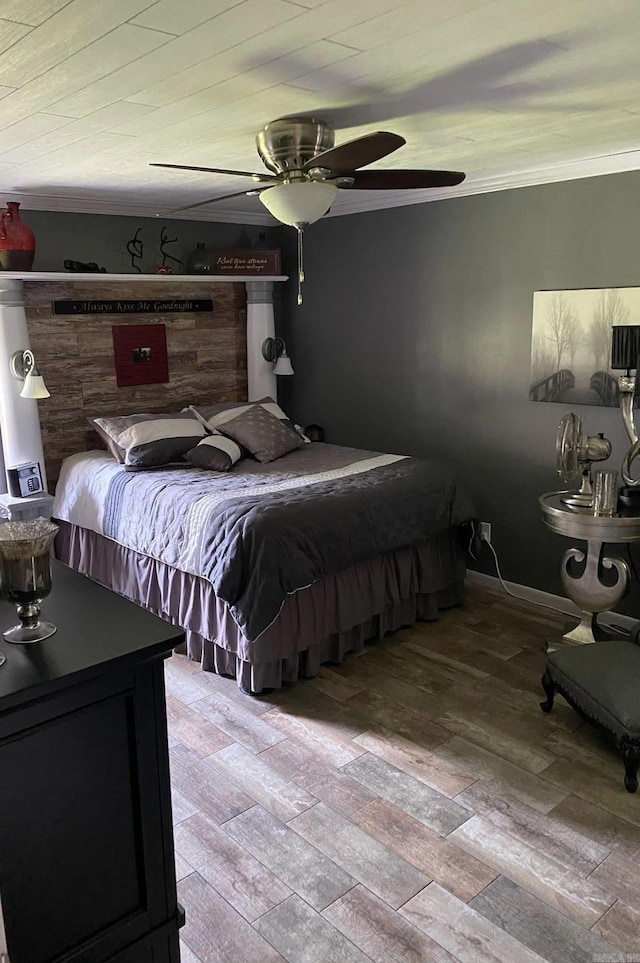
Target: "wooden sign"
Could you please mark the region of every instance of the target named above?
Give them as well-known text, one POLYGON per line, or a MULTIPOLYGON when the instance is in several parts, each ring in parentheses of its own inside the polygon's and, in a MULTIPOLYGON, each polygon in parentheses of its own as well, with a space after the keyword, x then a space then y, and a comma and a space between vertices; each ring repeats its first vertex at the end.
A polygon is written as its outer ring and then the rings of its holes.
POLYGON ((150 324, 148 325, 118 325, 112 327, 114 347, 114 359, 117 387, 123 387, 146 384, 167 383, 169 379, 165 324, 150 324))
POLYGON ((148 299, 143 300, 60 300, 52 302, 54 315, 107 314, 127 314, 138 313, 145 314, 168 313, 187 313, 210 312, 214 309, 212 299, 148 299))
POLYGON ((213 250, 209 249, 205 254, 210 266, 210 273, 221 275, 255 275, 276 276, 280 274, 280 250, 213 250))

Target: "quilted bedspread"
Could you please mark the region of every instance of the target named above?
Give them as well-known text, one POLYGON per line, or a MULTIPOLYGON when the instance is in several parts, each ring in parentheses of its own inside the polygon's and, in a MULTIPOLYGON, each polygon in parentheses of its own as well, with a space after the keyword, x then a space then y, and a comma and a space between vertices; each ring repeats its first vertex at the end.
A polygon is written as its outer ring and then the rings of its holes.
POLYGON ((477 517, 469 497, 448 469, 430 461, 314 443, 266 465, 244 458, 229 473, 212 472, 190 467, 130 473, 104 452, 87 452, 71 456, 64 462, 56 494, 53 516, 106 536, 128 548, 211 582, 217 596, 226 602, 245 637, 253 642, 275 620, 287 595, 361 561, 423 541, 447 529, 457 528, 477 517))

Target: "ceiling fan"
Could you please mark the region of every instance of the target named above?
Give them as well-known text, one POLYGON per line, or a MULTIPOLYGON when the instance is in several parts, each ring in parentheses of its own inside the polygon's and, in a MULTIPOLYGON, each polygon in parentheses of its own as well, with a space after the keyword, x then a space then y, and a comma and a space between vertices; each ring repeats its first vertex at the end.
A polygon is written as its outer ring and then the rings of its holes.
POLYGON ((239 196, 256 195, 271 214, 282 223, 294 227, 298 233, 298 304, 302 303, 301 284, 304 279, 302 236, 304 227, 316 221, 328 211, 339 190, 410 190, 454 186, 464 181, 465 173, 450 171, 393 169, 364 171, 359 169, 392 153, 407 142, 400 135, 383 131, 373 132, 334 147, 335 133, 332 127, 322 120, 296 116, 280 118, 268 123, 256 137, 258 154, 270 173, 256 173, 188 165, 155 163, 149 166, 249 177, 255 184, 246 190, 212 198, 166 212, 172 214, 239 196))

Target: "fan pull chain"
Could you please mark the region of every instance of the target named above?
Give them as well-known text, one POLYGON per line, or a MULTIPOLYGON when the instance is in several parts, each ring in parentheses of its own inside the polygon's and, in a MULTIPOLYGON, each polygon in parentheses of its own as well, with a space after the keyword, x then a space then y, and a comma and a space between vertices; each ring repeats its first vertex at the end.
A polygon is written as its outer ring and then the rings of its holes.
POLYGON ((299 306, 303 303, 302 288, 302 284, 304 280, 303 241, 303 231, 302 227, 297 227, 297 246, 298 268, 298 287, 297 302, 299 306))

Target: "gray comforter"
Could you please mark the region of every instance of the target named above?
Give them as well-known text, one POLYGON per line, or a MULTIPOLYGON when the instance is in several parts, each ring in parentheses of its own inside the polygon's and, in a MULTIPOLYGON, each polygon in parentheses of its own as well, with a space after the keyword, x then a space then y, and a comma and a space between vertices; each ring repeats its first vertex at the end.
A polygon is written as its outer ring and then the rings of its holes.
MULTIPOLYGON (((227 474, 191 469, 130 474, 112 463, 93 475, 88 500, 94 500, 98 474, 102 474, 103 506, 94 529, 135 550, 207 579, 228 606, 246 638, 253 641, 275 620, 287 595, 327 576, 374 556, 402 548, 469 522, 476 514, 469 498, 448 469, 431 462, 312 443, 267 466, 245 459, 227 474)), ((57 516, 87 527, 86 518, 73 518, 73 508, 63 496, 58 499, 57 516)), ((78 486, 78 471, 68 466, 68 490, 78 486)))

